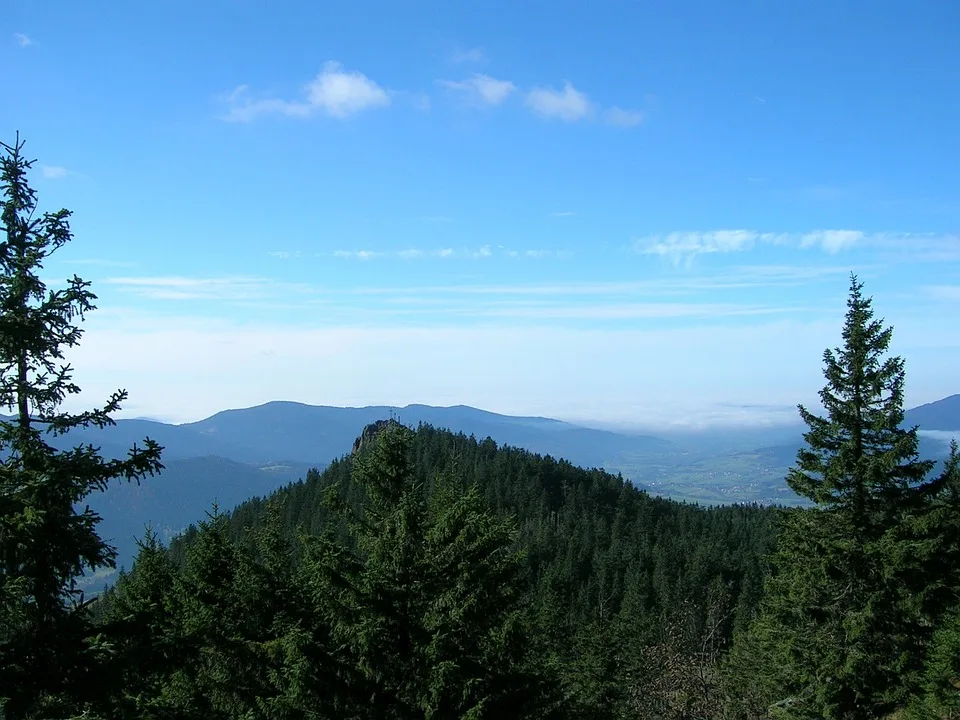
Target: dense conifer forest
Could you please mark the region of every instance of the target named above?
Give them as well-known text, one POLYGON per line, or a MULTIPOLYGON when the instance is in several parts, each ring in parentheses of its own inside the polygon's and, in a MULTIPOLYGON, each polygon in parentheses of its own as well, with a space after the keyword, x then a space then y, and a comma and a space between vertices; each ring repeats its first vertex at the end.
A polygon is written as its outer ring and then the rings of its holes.
POLYGON ((960 718, 960 477, 956 447, 941 471, 918 455, 917 430, 903 425, 905 361, 888 353, 892 336, 856 277, 851 279, 845 324, 837 348, 824 353, 823 415, 799 408, 809 430, 787 482, 810 506, 790 509, 738 506, 704 508, 651 497, 617 476, 425 425, 411 429, 389 419, 365 429, 352 453, 267 498, 252 498, 227 514, 216 510, 166 548, 148 531, 135 564, 108 592, 91 601, 76 586, 82 572, 114 565, 114 551, 97 533, 98 518, 83 502, 111 482, 148 482, 162 466, 162 448, 148 439, 124 460, 104 460, 93 446, 57 451, 47 440, 74 427, 108 425, 127 395, 121 390, 90 412, 65 413, 64 398, 78 392, 62 354, 81 340, 78 322, 96 299, 86 282, 74 276, 62 290, 48 290, 38 274, 47 258, 71 239, 68 210, 41 214, 26 177, 31 166, 19 140, 2 148, 3 240, 0 244, 0 395, 17 416, 0 425, 0 714, 8 718, 664 718, 960 718))

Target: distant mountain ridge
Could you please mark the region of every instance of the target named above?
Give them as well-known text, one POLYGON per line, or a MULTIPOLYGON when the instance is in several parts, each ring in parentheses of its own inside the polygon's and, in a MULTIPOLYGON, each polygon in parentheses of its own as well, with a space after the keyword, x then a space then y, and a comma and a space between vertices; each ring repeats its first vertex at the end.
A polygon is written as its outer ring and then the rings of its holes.
POLYGON ((905 412, 905 422, 909 425, 919 425, 921 430, 930 431, 960 431, 960 394, 956 394, 911 409, 905 412))
POLYGON ((423 423, 482 438, 489 436, 497 442, 525 448, 537 453, 564 457, 577 464, 590 466, 602 464, 614 454, 639 447, 670 446, 668 441, 644 435, 630 435, 587 428, 548 418, 507 416, 466 406, 437 407, 425 405, 349 407, 315 406, 292 402, 276 401, 250 408, 224 411, 200 421, 179 426, 211 441, 242 447, 259 462, 275 460, 293 460, 305 462, 326 462, 349 451, 353 442, 366 426, 378 420, 394 417, 404 424, 415 426, 423 423))
POLYGON ((106 457, 125 457, 132 445, 141 444, 146 436, 162 445, 165 470, 157 477, 145 479, 140 485, 116 483, 104 493, 91 496, 89 505, 104 518, 100 532, 117 546, 119 564, 129 566, 136 549, 135 538, 141 537, 147 524, 167 538, 203 517, 215 501, 225 512, 250 497, 267 495, 280 487, 304 477, 311 467, 324 468, 333 460, 349 453, 355 440, 370 423, 392 417, 408 425, 427 424, 483 439, 489 436, 501 445, 512 445, 588 467, 599 467, 629 453, 669 452, 673 444, 657 438, 590 429, 547 418, 506 416, 465 406, 439 407, 421 405, 344 408, 277 401, 250 408, 223 411, 201 421, 177 425, 142 419, 119 419, 112 427, 78 429, 49 442, 64 449, 82 443, 97 446, 106 457))
MULTIPOLYGON (((801 429, 784 428, 783 435, 766 430, 718 431, 665 438, 584 427, 551 418, 508 416, 462 405, 442 407, 424 405, 348 407, 318 406, 295 402, 276 401, 249 408, 226 410, 199 421, 177 425, 139 418, 118 420, 115 426, 102 429, 80 429, 50 441, 62 449, 86 442, 99 447, 106 457, 125 457, 131 446, 149 437, 164 446, 163 461, 166 467, 159 477, 146 479, 140 486, 119 484, 90 498, 90 506, 105 518, 100 530, 118 547, 120 563, 128 566, 136 548, 134 538, 141 536, 147 523, 167 537, 202 518, 216 500, 224 511, 253 496, 262 496, 303 477, 311 466, 321 468, 349 452, 366 425, 392 417, 412 427, 422 423, 547 455, 587 468, 597 467, 620 473, 649 492, 706 503, 746 502, 789 503, 797 501, 783 480, 802 442, 801 429)), ((919 424, 924 432, 960 429, 960 394, 906 411, 906 424, 919 424)), ((921 454, 942 458, 947 444, 931 436, 922 441, 921 454)))

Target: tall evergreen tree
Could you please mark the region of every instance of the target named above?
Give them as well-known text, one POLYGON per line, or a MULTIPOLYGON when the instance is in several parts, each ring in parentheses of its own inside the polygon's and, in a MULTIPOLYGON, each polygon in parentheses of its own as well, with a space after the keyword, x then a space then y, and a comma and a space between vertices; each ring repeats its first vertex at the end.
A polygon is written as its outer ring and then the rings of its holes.
POLYGON ((159 445, 147 439, 143 448, 134 447, 126 460, 106 460, 89 444, 61 452, 46 442, 49 435, 61 435, 74 428, 110 425, 127 392, 116 391, 102 408, 75 414, 60 410, 64 399, 79 392, 63 352, 77 345, 82 333, 75 321, 94 308, 90 284, 75 276, 61 289, 49 291, 38 275, 48 257, 72 239, 68 210, 38 214, 36 194, 26 178, 33 163, 23 156, 19 135, 13 145, 1 144, 0 179, 3 187, 0 253, 0 405, 15 411, 13 420, 0 422, 0 596, 16 605, 15 621, 0 629, 0 694, 8 696, 8 717, 21 717, 44 704, 69 706, 94 688, 89 676, 92 649, 85 637, 89 626, 77 580, 84 572, 114 566, 115 551, 97 535, 98 514, 78 507, 91 492, 103 490, 114 479, 138 480, 161 469, 159 445))
POLYGON ((314 568, 316 594, 324 598, 335 632, 365 680, 367 701, 357 715, 372 718, 424 718, 428 720, 539 717, 547 713, 549 684, 532 665, 522 611, 522 556, 513 549, 513 527, 488 511, 475 487, 463 494, 450 480, 442 480, 429 503, 412 461, 411 430, 392 422, 376 436, 372 447, 355 460, 354 480, 366 496, 359 512, 351 512, 338 492, 329 494, 333 505, 349 519, 350 545, 342 545, 331 537, 311 539, 307 563, 314 568))
POLYGON ((871 299, 863 296, 861 283, 852 276, 841 348, 824 352, 826 385, 819 395, 827 415, 819 416, 800 405, 800 415, 808 426, 804 447, 786 480, 792 489, 815 504, 810 508, 785 512, 762 610, 751 639, 742 645, 756 657, 779 658, 766 671, 776 705, 789 716, 855 719, 877 717, 899 705, 916 689, 924 642, 937 609, 928 600, 928 586, 938 586, 932 559, 940 543, 926 521, 955 472, 954 460, 940 476, 930 478, 935 462, 919 459, 917 428, 903 428, 904 360, 887 356, 893 330, 874 318, 871 299))

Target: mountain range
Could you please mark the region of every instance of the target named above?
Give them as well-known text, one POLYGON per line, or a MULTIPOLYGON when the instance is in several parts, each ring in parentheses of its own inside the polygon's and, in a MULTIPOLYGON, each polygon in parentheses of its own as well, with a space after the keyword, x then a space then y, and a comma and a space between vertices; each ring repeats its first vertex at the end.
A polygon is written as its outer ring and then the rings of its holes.
MULTIPOLYGON (((266 495, 347 453, 365 425, 391 416, 408 425, 424 423, 567 460, 583 467, 600 467, 623 475, 648 492, 701 503, 748 502, 792 504, 798 502, 783 480, 802 443, 802 427, 725 429, 712 432, 674 433, 663 437, 590 428, 548 418, 507 416, 465 406, 437 407, 422 405, 345 408, 277 401, 250 408, 224 411, 197 422, 175 425, 144 419, 124 419, 105 429, 79 429, 51 442, 62 448, 89 443, 100 448, 105 457, 124 457, 132 445, 148 437, 163 445, 164 472, 139 484, 118 484, 89 498, 89 506, 102 515, 101 534, 117 546, 119 564, 129 567, 147 523, 167 539, 203 517, 215 502, 226 511, 249 497, 266 495)), ((960 394, 907 411, 905 424, 922 427, 922 454, 942 459, 946 454, 944 431, 960 431, 960 394)))

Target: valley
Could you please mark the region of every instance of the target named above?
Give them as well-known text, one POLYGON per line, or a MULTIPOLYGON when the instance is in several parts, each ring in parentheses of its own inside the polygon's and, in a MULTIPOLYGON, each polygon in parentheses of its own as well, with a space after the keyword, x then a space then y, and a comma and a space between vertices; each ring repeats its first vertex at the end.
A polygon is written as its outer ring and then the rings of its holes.
MULTIPOLYGON (((106 457, 123 457, 132 444, 148 436, 164 446, 164 471, 138 484, 114 483, 107 491, 89 497, 89 505, 102 516, 101 533, 118 548, 118 564, 129 569, 137 549, 136 541, 150 525, 166 542, 205 516, 215 503, 225 512, 251 497, 263 497, 346 454, 364 426, 392 416, 412 428, 422 423, 564 460, 584 468, 597 467, 622 476, 650 494, 703 505, 742 503, 791 506, 802 502, 783 481, 803 440, 800 427, 722 429, 670 434, 663 437, 590 428, 548 418, 507 416, 466 406, 438 407, 422 405, 343 408, 277 401, 250 408, 224 411, 198 422, 176 425, 147 420, 119 420, 113 428, 76 430, 56 442, 61 449, 81 442, 98 446, 106 457)), ((936 420, 929 434, 921 424, 921 455, 941 460, 948 455, 950 430, 960 427, 960 403, 955 396, 906 412, 906 423, 936 420)), ((101 573, 84 582, 93 591, 112 575, 101 573)))

